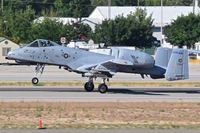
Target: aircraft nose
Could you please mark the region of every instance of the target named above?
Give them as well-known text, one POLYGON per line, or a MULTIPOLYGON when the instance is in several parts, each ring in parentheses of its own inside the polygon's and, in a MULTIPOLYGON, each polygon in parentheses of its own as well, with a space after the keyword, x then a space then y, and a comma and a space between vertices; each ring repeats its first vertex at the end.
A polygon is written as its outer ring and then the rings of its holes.
POLYGON ((13 51, 9 51, 6 57, 4 58, 8 59, 12 59, 14 54, 14 52, 13 51))
POLYGON ((11 51, 9 51, 7 55, 8 58, 10 55, 12 55, 13 52, 11 51))

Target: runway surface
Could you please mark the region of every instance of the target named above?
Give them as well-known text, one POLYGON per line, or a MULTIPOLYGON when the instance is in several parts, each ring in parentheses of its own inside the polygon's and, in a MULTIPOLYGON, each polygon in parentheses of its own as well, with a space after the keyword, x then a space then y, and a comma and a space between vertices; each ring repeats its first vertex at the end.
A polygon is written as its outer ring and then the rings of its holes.
MULTIPOLYGON (((0 65, 0 80, 1 82, 6 81, 6 82, 11 81, 31 81, 35 74, 34 75, 35 66, 12 66, 0 65)), ((77 74, 73 72, 69 72, 63 69, 59 69, 58 66, 45 66, 44 72, 42 76, 40 77, 40 81, 83 81, 89 80, 87 78, 83 78, 80 74, 77 74)), ((128 81, 154 81, 156 80, 146 77, 144 78, 146 79, 142 79, 140 75, 136 74, 128 74, 122 73, 118 73, 109 81, 121 81, 119 82, 128 81)), ((190 73, 190 81, 200 80, 200 64, 196 65, 190 65, 189 69, 190 73)), ((159 79, 155 81, 165 81, 165 79, 159 79)))
POLYGON ((98 133, 199 133, 199 130, 182 130, 184 129, 178 130, 156 130, 140 129, 115 129, 99 130, 71 130, 65 129, 67 130, 4 130, 0 131, 0 133, 84 133, 82 132, 87 133, 95 133, 93 132, 98 133))
POLYGON ((94 92, 86 92, 81 88, 57 88, 53 87, 49 88, 45 87, 20 88, 11 88, 7 87, 9 88, 0 88, 0 101, 47 101, 52 102, 67 101, 72 102, 70 101, 81 102, 135 102, 147 102, 151 101, 160 102, 200 102, 200 88, 110 88, 108 93, 105 94, 101 94, 95 90, 94 92))

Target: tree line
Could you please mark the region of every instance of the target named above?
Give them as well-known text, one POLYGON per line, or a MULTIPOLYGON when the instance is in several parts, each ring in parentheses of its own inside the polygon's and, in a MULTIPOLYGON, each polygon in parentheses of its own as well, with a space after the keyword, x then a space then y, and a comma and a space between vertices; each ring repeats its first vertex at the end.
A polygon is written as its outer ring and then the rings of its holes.
MULTIPOLYGON (((107 45, 128 46, 144 47, 148 47, 157 46, 156 39, 152 36, 153 20, 151 16, 147 16, 146 11, 138 8, 136 12, 129 14, 126 18, 122 16, 118 16, 115 20, 106 20, 102 22, 102 24, 97 25, 95 31, 92 31, 90 27, 81 23, 69 24, 64 25, 63 23, 53 20, 47 18, 41 23, 35 23, 34 20, 40 16, 56 16, 81 18, 82 17, 88 16, 95 7, 99 5, 108 5, 107 1, 103 0, 4 0, 5 7, 3 12, 1 12, 0 23, 0 35, 9 38, 18 43, 26 43, 30 42, 35 39, 39 38, 50 39, 53 41, 58 42, 61 36, 65 36, 69 42, 71 40, 78 39, 82 35, 92 39, 97 43, 103 42, 107 45)), ((165 34, 169 43, 180 46, 185 45, 191 47, 196 42, 200 40, 200 15, 191 14, 187 16, 181 16, 170 25, 165 28, 165 34)), ((147 5, 159 5, 161 0, 138 0, 117 0, 112 0, 112 5, 147 5)), ((164 5, 192 5, 193 0, 181 0, 177 1, 171 0, 163 0, 164 5)))
MULTIPOLYGON (((14 12, 16 12, 20 10, 26 10, 26 6, 31 6, 37 15, 40 16, 48 15, 49 16, 70 17, 79 17, 77 18, 83 17, 87 17, 96 7, 97 6, 108 6, 109 4, 112 6, 157 6, 161 5, 160 0, 3 0, 4 2, 4 6, 3 6, 5 11, 10 10, 14 12)), ((193 0, 163 0, 163 5, 166 6, 189 6, 193 5, 193 0)))

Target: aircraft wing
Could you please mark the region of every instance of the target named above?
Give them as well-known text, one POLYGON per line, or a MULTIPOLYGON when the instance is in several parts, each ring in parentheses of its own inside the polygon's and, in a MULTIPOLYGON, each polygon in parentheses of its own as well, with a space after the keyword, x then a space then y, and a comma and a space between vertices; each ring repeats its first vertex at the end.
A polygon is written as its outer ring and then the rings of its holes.
POLYGON ((117 59, 112 59, 114 60, 110 60, 99 64, 93 69, 96 71, 108 71, 108 70, 112 72, 116 72, 118 68, 122 65, 124 66, 128 66, 133 65, 133 63, 129 61, 125 60, 117 59))
POLYGON ((95 75, 104 75, 110 77, 112 77, 117 71, 121 64, 122 65, 133 65, 133 63, 129 61, 125 60, 117 59, 112 59, 114 60, 109 60, 105 62, 102 62, 98 64, 94 64, 84 65, 76 69, 75 71, 79 71, 79 72, 81 71, 83 73, 89 73, 95 75))

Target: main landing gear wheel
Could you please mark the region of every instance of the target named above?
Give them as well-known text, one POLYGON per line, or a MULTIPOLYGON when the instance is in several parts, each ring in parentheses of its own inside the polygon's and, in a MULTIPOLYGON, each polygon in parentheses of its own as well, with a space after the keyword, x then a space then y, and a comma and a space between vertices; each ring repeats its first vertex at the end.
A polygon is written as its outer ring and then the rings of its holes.
POLYGON ((109 90, 108 89, 107 85, 103 83, 104 84, 100 84, 98 88, 98 91, 101 93, 105 93, 109 90))
POLYGON ((33 85, 34 84, 38 84, 39 83, 39 79, 36 77, 35 76, 32 80, 33 85))
POLYGON ((94 90, 94 86, 93 82, 86 82, 84 86, 85 90, 88 92, 92 92, 94 90))

